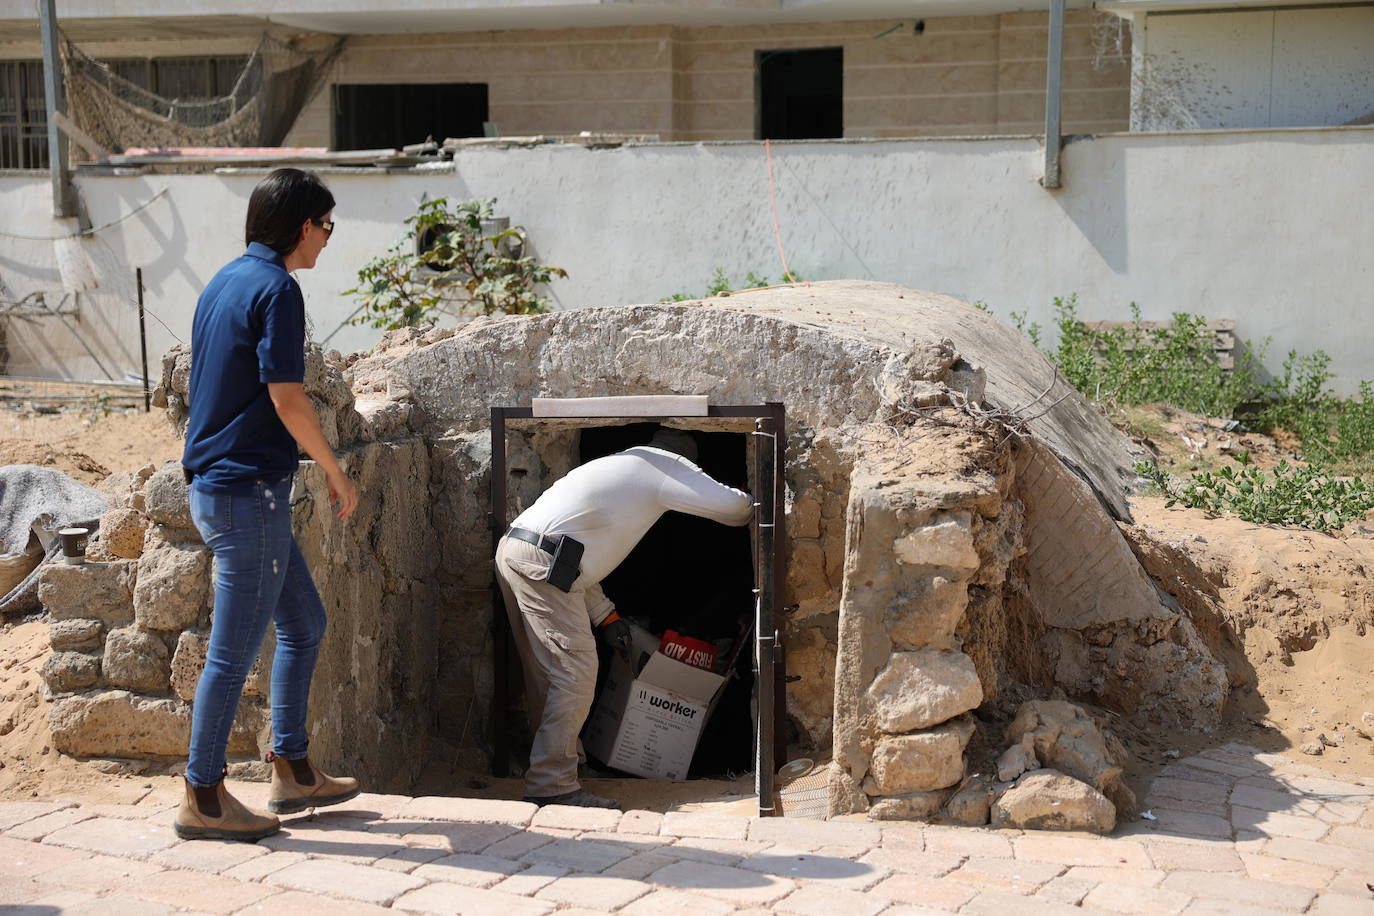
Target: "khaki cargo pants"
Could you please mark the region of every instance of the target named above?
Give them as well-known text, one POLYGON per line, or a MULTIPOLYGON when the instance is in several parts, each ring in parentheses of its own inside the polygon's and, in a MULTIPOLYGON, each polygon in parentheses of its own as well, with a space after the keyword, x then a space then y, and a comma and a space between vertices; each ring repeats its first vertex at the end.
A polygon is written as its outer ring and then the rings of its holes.
POLYGON ((597 671, 597 651, 588 613, 607 602, 598 584, 566 593, 545 582, 553 558, 533 545, 511 538, 502 538, 496 556, 496 569, 524 675, 526 706, 534 736, 524 783, 526 797, 545 797, 573 792, 578 788, 579 733, 593 704, 597 671))

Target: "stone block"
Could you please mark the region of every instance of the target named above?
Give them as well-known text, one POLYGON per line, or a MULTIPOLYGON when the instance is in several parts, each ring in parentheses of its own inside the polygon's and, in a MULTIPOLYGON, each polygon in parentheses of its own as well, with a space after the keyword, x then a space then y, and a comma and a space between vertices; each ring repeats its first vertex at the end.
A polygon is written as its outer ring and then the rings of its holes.
POLYGON ((110 553, 117 557, 125 559, 137 559, 142 555, 148 520, 143 514, 131 508, 119 507, 109 511, 101 518, 97 538, 98 542, 110 553))
POLYGON ((1248 876, 1226 875, 1200 871, 1176 871, 1167 876, 1159 887, 1164 890, 1201 897, 1225 900, 1237 903, 1279 909, 1302 911, 1308 906, 1316 895, 1312 889, 1273 882, 1256 880, 1248 876))
POLYGON ((52 621, 49 628, 49 644, 55 650, 92 651, 100 648, 105 625, 100 619, 82 618, 52 621))
POLYGON ((105 563, 90 562, 75 566, 57 563, 44 565, 38 591, 39 601, 54 620, 98 618, 109 623, 124 623, 133 619, 132 591, 137 565, 130 561, 116 561, 105 563))
POLYGON ((746 818, 727 815, 715 815, 684 812, 670 812, 665 814, 659 833, 665 836, 708 838, 723 839, 744 839, 747 835, 750 821, 746 818))
POLYGON ((975 548, 971 513, 967 511, 938 512, 930 522, 899 537, 894 542, 893 549, 898 562, 909 565, 937 567, 971 571, 977 568, 979 561, 975 548))
POLYGON ((975 729, 972 719, 965 717, 926 731, 883 739, 875 747, 864 789, 869 795, 899 795, 945 788, 960 782, 964 774, 963 752, 975 729))
POLYGON ((405 911, 446 916, 541 916, 554 910, 554 905, 494 890, 484 890, 441 883, 436 883, 409 892, 399 898, 387 912, 405 911))
MULTIPOLYGON (((189 741, 190 707, 177 699, 144 697, 121 689, 66 697, 55 703, 50 713, 54 747, 61 752, 80 757, 91 756, 126 757, 151 756, 181 757, 185 755, 189 741)), ((228 743, 231 754, 257 754, 258 713, 242 704, 228 743)))
POLYGON ((955 633, 967 610, 969 601, 967 581, 960 578, 950 579, 938 574, 918 580, 915 586, 899 593, 896 600, 885 611, 885 627, 896 649, 905 650, 929 647, 943 649, 952 647, 955 633))
POLYGON ((1000 755, 996 764, 998 782, 1008 782, 1015 779, 1025 772, 1039 768, 1040 764, 1036 756, 1033 743, 1029 736, 1025 736, 1019 743, 1014 744, 1000 755))
POLYGON ((152 522, 173 528, 194 530, 195 526, 190 512, 188 488, 180 462, 167 462, 150 476, 145 485, 145 513, 152 522))
POLYGON ((125 627, 110 631, 105 643, 102 667, 106 683, 112 686, 147 692, 165 692, 169 684, 169 652, 163 640, 154 634, 135 627, 125 627))
POLYGON ((1008 742, 1014 744, 1029 742, 1040 765, 1060 771, 1089 784, 1112 800, 1123 817, 1132 814, 1135 802, 1133 795, 1122 781, 1122 770, 1115 760, 1104 736, 1092 718, 1081 707, 1065 701, 1037 700, 1022 704, 1007 733, 1008 742))
POLYGON ((40 670, 41 675, 50 690, 56 693, 65 693, 87 689, 98 683, 100 676, 101 661, 100 656, 71 651, 58 651, 51 654, 45 661, 40 670))
MULTIPOLYGON (((774 876, 732 867, 695 862, 679 862, 665 867, 651 874, 649 882, 660 887, 698 893, 730 902, 740 906, 768 906, 791 892, 796 887, 792 881, 774 876)), ((542 892, 539 896, 546 897, 546 893, 542 892)))
POLYGON ((977 827, 987 825, 990 818, 990 808, 994 795, 993 787, 984 779, 975 777, 959 788, 946 804, 945 815, 953 822, 960 825, 977 827))
POLYGON ((953 793, 949 790, 935 790, 887 797, 873 798, 868 814, 872 820, 922 820, 934 817, 946 803, 953 793))
POLYGON ((141 858, 175 845, 178 841, 171 831, 162 826, 149 823, 134 823, 114 818, 93 818, 63 828, 47 836, 43 843, 90 851, 123 858, 141 858))
MULTIPOLYGON (((170 664, 170 681, 173 692, 180 698, 189 702, 193 700, 201 674, 206 662, 210 634, 202 630, 185 630, 179 636, 170 664)), ((270 673, 264 662, 263 656, 259 655, 249 672, 243 691, 243 697, 259 698, 268 696, 270 673)))
POLYGON ((1079 830, 1097 833, 1110 833, 1116 823, 1116 809, 1110 800, 1088 784, 1052 770, 1038 770, 1024 777, 1019 784, 1002 795, 991 807, 991 823, 993 827, 1062 830, 1079 830))
POLYGON ((138 563, 138 578, 133 594, 134 616, 142 628, 157 630, 182 630, 196 625, 208 611, 211 591, 210 568, 210 549, 200 544, 182 544, 161 543, 144 553, 138 563))
POLYGON ((276 889, 259 884, 243 882, 219 876, 202 874, 185 871, 169 870, 150 876, 129 878, 115 883, 111 896, 127 897, 169 905, 184 913, 229 913, 244 910, 266 897, 276 894, 276 889))
POLYGON ((867 689, 867 697, 873 707, 878 728, 889 734, 901 734, 936 725, 977 707, 982 700, 982 688, 973 661, 962 652, 925 650, 892 653, 889 662, 867 689))
POLYGON ((889 905, 890 901, 857 891, 821 884, 809 884, 804 886, 773 906, 776 912, 799 914, 803 916, 832 916, 836 913, 844 913, 848 916, 874 916, 889 905))
POLYGON ((367 866, 327 860, 308 860, 287 867, 268 876, 265 881, 271 885, 336 897, 343 897, 384 906, 403 894, 425 885, 425 881, 413 876, 367 866))

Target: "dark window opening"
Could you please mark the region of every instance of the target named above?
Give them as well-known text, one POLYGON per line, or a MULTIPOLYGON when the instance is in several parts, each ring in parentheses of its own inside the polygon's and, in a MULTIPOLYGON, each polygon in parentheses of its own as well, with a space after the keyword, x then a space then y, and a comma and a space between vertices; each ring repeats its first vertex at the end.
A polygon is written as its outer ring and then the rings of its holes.
POLYGON ((488 120, 488 87, 485 83, 442 84, 336 85, 334 89, 334 148, 340 150, 398 148, 403 145, 422 142, 429 136, 440 142, 449 137, 479 137, 484 135, 484 122, 488 120))
POLYGON ((48 167, 47 126, 42 61, 0 61, 0 169, 40 169, 48 167))
POLYGON ((843 48, 817 49, 760 51, 756 53, 759 97, 758 114, 758 139, 794 139, 839 138, 843 136, 843 48))
MULTIPOLYGON (((751 704, 754 683, 751 621, 754 613, 753 550, 749 526, 733 527, 677 512, 668 512, 655 524, 628 557, 601 584, 623 618, 647 618, 648 629, 660 637, 666 628, 709 642, 732 640, 742 634, 746 638, 715 710, 704 727, 688 776, 709 777, 753 771, 754 727, 751 704)), ((746 455, 750 437, 741 433, 696 433, 700 451, 697 463, 708 475, 729 486, 750 491, 746 455)), ((580 459, 584 462, 648 442, 658 424, 641 423, 622 426, 584 429, 581 434, 580 459)), ((602 650, 602 676, 610 657, 602 650)))

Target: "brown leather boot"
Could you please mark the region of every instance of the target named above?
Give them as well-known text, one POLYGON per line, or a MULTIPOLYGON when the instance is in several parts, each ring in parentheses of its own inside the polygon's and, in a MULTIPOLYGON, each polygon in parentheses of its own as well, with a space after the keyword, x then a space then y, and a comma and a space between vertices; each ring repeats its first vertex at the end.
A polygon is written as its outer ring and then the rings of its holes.
POLYGON ((222 780, 211 787, 199 788, 184 780, 185 793, 174 821, 174 831, 181 839, 209 839, 254 841, 276 833, 280 828, 280 821, 276 816, 249 809, 228 793, 222 780))
POLYGON ((289 761, 269 752, 266 759, 274 766, 268 807, 271 811, 280 814, 292 813, 311 808, 337 804, 355 798, 361 791, 355 778, 336 778, 326 775, 313 765, 308 757, 289 761))

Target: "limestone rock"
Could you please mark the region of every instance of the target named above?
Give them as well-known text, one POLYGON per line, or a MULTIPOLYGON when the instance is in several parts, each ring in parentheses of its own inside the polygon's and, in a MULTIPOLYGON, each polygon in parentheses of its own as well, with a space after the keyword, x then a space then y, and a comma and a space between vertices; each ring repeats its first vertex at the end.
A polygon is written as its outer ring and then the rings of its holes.
POLYGON ((868 688, 867 695, 874 710, 878 726, 886 734, 900 734, 931 727, 977 707, 982 700, 982 687, 972 660, 962 652, 924 649, 906 652, 893 652, 887 665, 868 688))
POLYGON ((413 404, 383 399, 359 399, 356 403, 356 409, 360 419, 365 438, 373 440, 386 440, 410 435, 412 417, 416 410, 413 404))
MULTIPOLYGON (((75 756, 137 757, 142 756, 184 757, 188 747, 190 727, 190 705, 176 699, 144 697, 121 689, 66 697, 55 703, 50 713, 54 746, 58 751, 75 756)), ((241 705, 230 738, 228 751, 232 754, 255 754, 257 750, 256 730, 262 713, 241 705)))
POLYGON ((147 692, 164 692, 169 686, 169 653, 163 641, 155 635, 133 626, 112 630, 105 641, 103 669, 106 682, 112 686, 147 692))
POLYGON ((101 519, 98 534, 98 544, 116 557, 127 559, 137 559, 141 556, 148 522, 143 514, 130 508, 118 507, 107 512, 101 519))
POLYGON ((122 623, 132 619, 132 586, 135 576, 136 565, 129 560, 105 563, 90 562, 74 566, 58 563, 45 564, 41 575, 38 593, 39 601, 54 620, 98 618, 109 623, 122 623))
POLYGON ((907 820, 932 818, 938 813, 953 793, 947 789, 924 792, 917 792, 904 795, 885 797, 872 799, 872 803, 868 813, 869 818, 875 820, 907 820))
MULTIPOLYGON (((171 663, 171 685, 175 694, 188 702, 193 700, 200 677, 206 662, 209 639, 209 632, 187 629, 180 634, 171 663)), ((260 655, 249 673, 244 685, 243 697, 266 697, 268 690, 268 673, 260 655)))
POLYGON ((894 541, 894 551, 899 562, 907 564, 970 570, 978 568, 979 560, 974 545, 971 513, 967 511, 939 512, 929 524, 915 529, 894 541))
POLYGON ((159 630, 180 630, 196 625, 208 608, 210 599, 209 549, 201 545, 160 543, 145 553, 138 562, 138 577, 133 599, 135 617, 142 628, 159 630))
POLYGON ((97 619, 78 618, 54 621, 49 628, 49 644, 55 650, 66 650, 87 651, 99 649, 104 628, 104 623, 97 619))
POLYGON ((819 540, 794 540, 789 547, 787 559, 787 599, 789 603, 799 604, 804 601, 825 597, 832 589, 826 577, 824 552, 819 540))
POLYGON ((39 672, 50 690, 57 693, 80 691, 95 685, 100 679, 100 657, 80 652, 66 651, 58 651, 51 654, 45 661, 39 672))
POLYGON ((1064 772, 1086 783, 1119 803, 1119 811, 1125 817, 1134 806, 1134 797, 1122 782, 1122 769, 1114 762, 1106 740, 1091 717, 1080 706, 1061 700, 1036 700, 1023 704, 1008 730, 1007 737, 1010 743, 1021 743, 1026 739, 1030 739, 1040 765, 1064 772))
POLYGON ((175 528, 194 530, 194 523, 190 513, 188 489, 180 463, 169 461, 156 471, 145 483, 145 512, 153 522, 175 528))
POLYGON ((943 383, 951 390, 956 392, 970 403, 979 404, 984 400, 986 389, 986 374, 982 367, 970 363, 961 358, 951 365, 943 383))
POLYGON ((996 795, 995 789, 984 778, 976 776, 969 779, 948 801, 945 806, 945 816, 951 821, 959 825, 976 827, 988 825, 990 818, 990 807, 996 795))
POLYGON ((1374 712, 1367 711, 1362 713, 1359 724, 1354 726, 1357 733, 1362 737, 1368 739, 1374 739, 1374 712))
POLYGON ((1317 742, 1310 742, 1302 745, 1300 749, 1303 754, 1314 756, 1319 756, 1323 754, 1324 750, 1323 745, 1317 742))
POLYGON ((1110 833, 1116 825, 1116 809, 1108 798, 1084 782, 1052 770, 1041 770, 1027 775, 1015 786, 1003 794, 991 807, 991 823, 994 828, 1012 828, 1085 831, 1103 834, 1110 833))
POLYGON ((1039 768, 1040 764, 1035 753, 1033 739, 1029 734, 1022 738, 1020 742, 1011 746, 1000 756, 997 762, 997 779, 1002 782, 1007 782, 1015 779, 1025 772, 1039 768))
POLYGON ((963 619, 969 603, 968 587, 964 580, 952 580, 936 574, 924 580, 913 590, 899 594, 897 601, 889 605, 885 612, 885 622, 889 638, 897 649, 913 649, 927 647, 941 649, 953 647, 956 630, 963 619))
POLYGON ((974 724, 970 717, 964 717, 927 731, 883 739, 874 750, 869 772, 864 784, 865 792, 870 795, 892 796, 947 788, 961 781, 964 774, 964 750, 974 731, 974 724))

